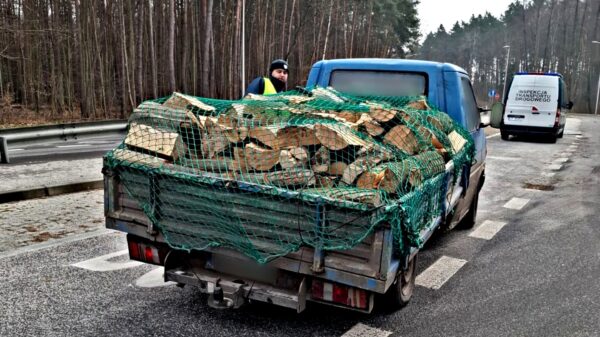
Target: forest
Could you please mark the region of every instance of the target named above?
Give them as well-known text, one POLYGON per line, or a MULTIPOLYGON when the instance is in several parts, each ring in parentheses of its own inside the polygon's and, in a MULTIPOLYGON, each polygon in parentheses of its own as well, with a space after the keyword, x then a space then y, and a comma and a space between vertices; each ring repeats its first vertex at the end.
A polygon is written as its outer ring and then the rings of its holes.
POLYGON ((514 1, 499 19, 491 15, 474 16, 467 22, 457 22, 449 31, 443 27, 423 38, 419 31, 418 0, 329 0, 323 1, 295 0, 0 0, 0 126, 23 117, 49 121, 125 118, 144 100, 165 96, 174 91, 200 96, 235 100, 242 96, 243 86, 257 76, 265 75, 269 63, 276 58, 286 59, 290 65, 289 89, 303 84, 312 64, 320 59, 369 57, 425 59, 457 64, 469 72, 481 105, 488 104, 487 92, 491 87, 501 91, 509 46, 508 73, 519 71, 559 71, 565 76, 577 112, 592 112, 600 63, 600 44, 592 44, 592 40, 599 40, 600 1, 584 0, 534 0, 514 1))

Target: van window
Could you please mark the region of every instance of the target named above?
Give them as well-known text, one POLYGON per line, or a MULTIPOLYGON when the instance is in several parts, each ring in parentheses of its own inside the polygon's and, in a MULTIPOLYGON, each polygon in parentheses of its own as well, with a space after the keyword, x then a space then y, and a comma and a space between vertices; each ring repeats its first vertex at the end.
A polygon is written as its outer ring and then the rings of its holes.
POLYGON ((382 96, 412 96, 427 95, 427 79, 425 74, 393 71, 377 71, 355 70, 336 70, 332 72, 329 85, 339 91, 350 94, 361 96, 367 96, 371 95, 382 96))
POLYGON ((568 94, 564 80, 561 78, 559 84, 560 82, 560 94, 559 103, 561 108, 567 108, 569 100, 568 98, 568 94))
POLYGON ((462 101, 462 105, 465 110, 467 125, 469 131, 474 131, 479 127, 480 121, 480 117, 477 105, 471 85, 468 79, 462 76, 461 81, 462 101))

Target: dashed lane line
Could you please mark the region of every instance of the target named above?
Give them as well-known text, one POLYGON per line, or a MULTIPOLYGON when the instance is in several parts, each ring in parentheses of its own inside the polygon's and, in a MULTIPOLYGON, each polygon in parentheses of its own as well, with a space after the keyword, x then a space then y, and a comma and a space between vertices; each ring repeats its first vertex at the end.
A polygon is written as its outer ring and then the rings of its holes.
POLYGON ((465 260, 446 256, 442 256, 437 261, 416 277, 415 283, 420 286, 436 290, 441 288, 441 287, 468 262, 465 260))
POLYGON ((491 135, 487 136, 486 135, 486 139, 489 139, 500 135, 499 131, 498 133, 495 133, 491 135))
POLYGON ((558 171, 562 169, 562 165, 560 164, 552 164, 548 166, 548 169, 552 171, 558 171))
POLYGON ((560 157, 562 158, 558 158, 553 161, 554 163, 558 163, 560 164, 565 163, 569 161, 569 158, 567 157, 560 157))
POLYGON ((517 157, 511 157, 493 156, 488 156, 485 158, 491 159, 505 161, 514 161, 521 160, 521 158, 517 157))
POLYGON ((507 202, 503 207, 506 208, 518 210, 522 209, 530 200, 530 199, 517 198, 513 198, 507 202))
POLYGON ((352 328, 342 335, 342 337, 386 337, 392 334, 392 332, 383 330, 376 328, 371 327, 362 323, 358 323, 352 327, 352 328))
POLYGON ((165 282, 164 279, 164 267, 158 267, 140 277, 134 282, 137 287, 148 288, 161 287, 175 285, 176 283, 171 281, 165 282))
POLYGON ((71 265, 73 266, 84 269, 95 271, 108 271, 117 270, 135 267, 144 264, 141 262, 136 261, 116 262, 112 262, 107 260, 115 257, 124 255, 128 253, 128 249, 104 255, 77 263, 71 265))
POLYGON ((487 240, 490 240, 508 223, 497 221, 486 220, 468 235, 471 237, 487 240))

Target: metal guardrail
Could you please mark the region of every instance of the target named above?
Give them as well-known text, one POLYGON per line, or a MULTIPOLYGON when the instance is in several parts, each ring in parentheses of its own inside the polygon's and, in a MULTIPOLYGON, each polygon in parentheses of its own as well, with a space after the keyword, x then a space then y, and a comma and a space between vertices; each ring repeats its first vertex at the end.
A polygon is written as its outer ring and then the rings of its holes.
POLYGON ((100 134, 105 133, 125 131, 127 126, 127 122, 122 120, 108 121, 62 124, 47 126, 42 126, 27 128, 23 128, 0 130, 0 163, 9 163, 9 159, 8 146, 23 142, 32 143, 53 138, 64 139, 68 139, 69 137, 76 138, 80 135, 100 134))

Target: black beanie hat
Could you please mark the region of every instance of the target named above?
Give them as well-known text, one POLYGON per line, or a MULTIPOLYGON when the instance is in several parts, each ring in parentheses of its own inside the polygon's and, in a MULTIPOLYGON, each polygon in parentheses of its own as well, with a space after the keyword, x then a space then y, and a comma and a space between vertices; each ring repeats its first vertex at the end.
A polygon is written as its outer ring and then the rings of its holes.
POLYGON ((271 64, 269 68, 269 74, 270 74, 276 69, 282 69, 286 71, 288 71, 288 64, 285 60, 281 59, 275 59, 271 64))

